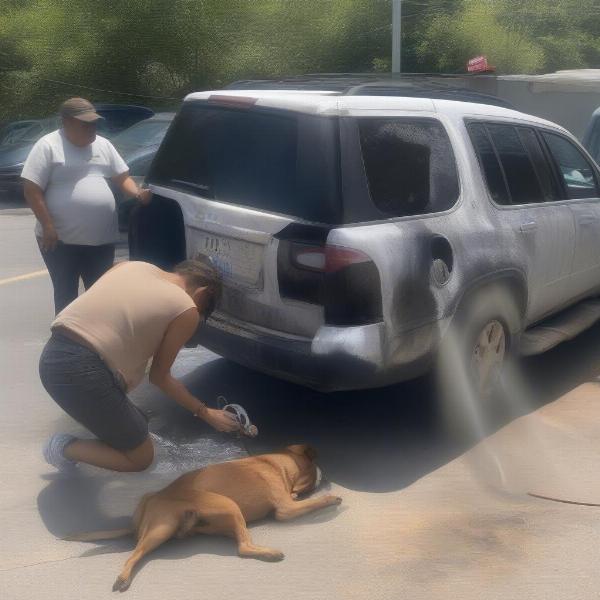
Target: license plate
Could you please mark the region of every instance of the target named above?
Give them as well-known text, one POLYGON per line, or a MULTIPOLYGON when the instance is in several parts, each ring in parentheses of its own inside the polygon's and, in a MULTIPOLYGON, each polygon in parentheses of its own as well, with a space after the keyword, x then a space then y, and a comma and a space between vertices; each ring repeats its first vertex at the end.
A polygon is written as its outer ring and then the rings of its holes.
POLYGON ((197 252, 210 256, 213 262, 224 278, 234 282, 255 287, 259 284, 262 264, 263 246, 258 244, 224 236, 219 236, 205 232, 199 232, 196 248, 197 252))

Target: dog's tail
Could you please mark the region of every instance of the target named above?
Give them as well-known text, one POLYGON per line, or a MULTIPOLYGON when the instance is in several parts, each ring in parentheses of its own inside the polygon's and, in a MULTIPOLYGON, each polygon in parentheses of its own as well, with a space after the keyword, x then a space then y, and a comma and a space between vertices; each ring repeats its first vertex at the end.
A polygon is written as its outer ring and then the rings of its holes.
POLYGON ((62 538, 64 541, 95 541, 119 538, 122 537, 133 534, 134 530, 131 528, 121 528, 123 529, 108 530, 73 534, 62 538))

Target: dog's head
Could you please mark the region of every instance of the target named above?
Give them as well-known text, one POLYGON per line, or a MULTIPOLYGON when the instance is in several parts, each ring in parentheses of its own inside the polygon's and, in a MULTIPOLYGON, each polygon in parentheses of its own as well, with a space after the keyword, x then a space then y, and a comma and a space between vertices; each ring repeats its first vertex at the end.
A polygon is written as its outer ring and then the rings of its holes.
POLYGON ((284 451, 289 453, 294 459, 298 467, 297 477, 293 483, 292 493, 299 494, 307 493, 315 489, 320 484, 322 475, 320 469, 314 462, 317 456, 315 449, 306 444, 289 445, 284 451))

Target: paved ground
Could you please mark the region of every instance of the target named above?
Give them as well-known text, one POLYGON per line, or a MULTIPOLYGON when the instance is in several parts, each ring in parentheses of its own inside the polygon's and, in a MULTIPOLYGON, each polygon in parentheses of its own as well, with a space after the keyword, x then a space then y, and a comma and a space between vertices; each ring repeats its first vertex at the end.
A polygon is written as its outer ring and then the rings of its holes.
POLYGON ((155 465, 147 473, 120 475, 85 468, 77 478, 61 479, 43 462, 39 449, 44 439, 54 431, 80 431, 47 397, 37 378, 37 361, 51 322, 51 289, 31 233, 32 217, 25 211, 0 211, 0 379, 2 386, 0 432, 0 598, 11 600, 36 598, 85 600, 111 597, 110 588, 132 545, 128 540, 97 544, 72 543, 56 539, 70 532, 122 526, 142 493, 162 486, 179 472, 213 461, 268 450, 292 442, 310 442, 320 451, 319 462, 329 481, 325 487, 344 498, 343 506, 287 524, 266 521, 251 528, 257 543, 282 549, 287 555, 282 563, 270 564, 238 558, 230 539, 202 538, 169 542, 143 563, 128 594, 129 598, 294 599, 368 598, 394 600, 398 598, 531 599, 597 598, 600 508, 552 502, 532 497, 529 493, 600 504, 600 484, 597 476, 600 453, 600 385, 593 380, 600 374, 600 326, 546 355, 522 364, 503 405, 497 411, 484 441, 471 445, 449 434, 437 416, 435 399, 427 382, 419 381, 382 390, 326 396, 255 374, 200 349, 185 351, 176 364, 177 372, 197 395, 210 402, 220 393, 246 406, 261 430, 261 437, 245 445, 212 433, 146 384, 134 394, 136 402, 149 413, 159 449, 155 465))

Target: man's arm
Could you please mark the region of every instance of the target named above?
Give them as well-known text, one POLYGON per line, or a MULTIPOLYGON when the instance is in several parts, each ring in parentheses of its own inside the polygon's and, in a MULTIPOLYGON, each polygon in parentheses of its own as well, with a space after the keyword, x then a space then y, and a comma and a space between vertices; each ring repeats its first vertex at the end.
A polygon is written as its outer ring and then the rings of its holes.
POLYGON ((172 377, 170 370, 177 355, 186 342, 190 339, 195 332, 200 322, 200 317, 196 308, 191 308, 183 313, 170 324, 159 348, 154 356, 149 376, 150 381, 179 404, 189 410, 196 416, 200 417, 216 429, 220 431, 234 431, 240 428, 232 414, 221 410, 210 409, 188 391, 184 384, 172 377))
POLYGON ((136 198, 141 204, 145 205, 150 202, 152 194, 150 190, 139 188, 133 178, 129 176, 129 172, 127 171, 111 178, 114 183, 121 189, 125 196, 136 198))
POLYGON ((44 192, 41 187, 29 180, 23 178, 24 186, 24 194, 26 200, 42 227, 43 233, 43 238, 41 242, 42 249, 46 251, 52 250, 56 245, 58 238, 52 219, 47 209, 44 196, 44 192))

